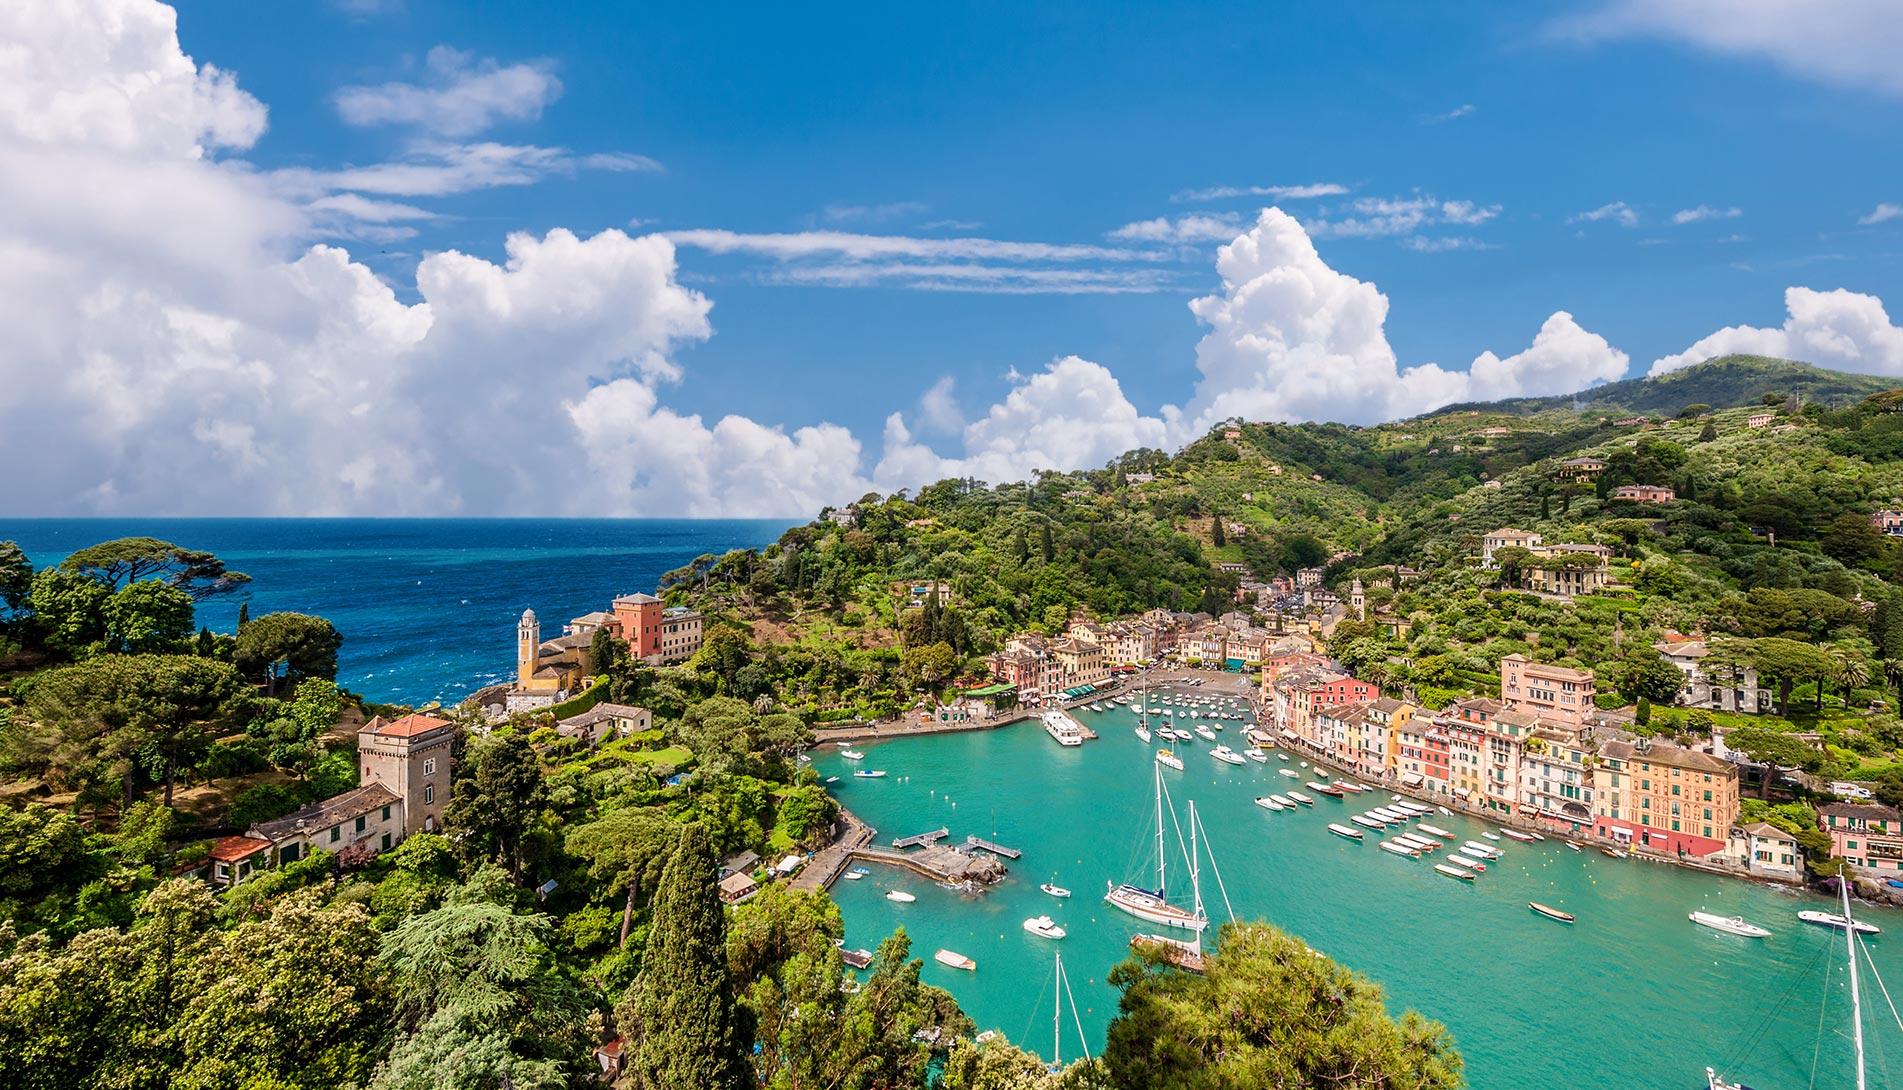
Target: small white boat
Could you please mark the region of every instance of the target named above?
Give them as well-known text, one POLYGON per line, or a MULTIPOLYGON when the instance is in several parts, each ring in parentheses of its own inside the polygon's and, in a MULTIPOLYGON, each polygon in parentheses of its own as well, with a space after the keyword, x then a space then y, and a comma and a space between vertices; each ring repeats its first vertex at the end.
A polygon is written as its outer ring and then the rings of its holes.
POLYGON ((1254 800, 1256 805, 1272 811, 1280 812, 1288 809, 1285 805, 1271 797, 1259 797, 1254 800))
POLYGON ((1484 872, 1486 868, 1484 863, 1470 857, 1457 854, 1450 854, 1445 857, 1448 862, 1477 872, 1484 872))
POLYGON ((847 749, 842 751, 840 755, 845 759, 855 761, 864 759, 865 755, 864 752, 847 749))
POLYGON ((1435 851, 1440 845, 1432 841, 1405 833, 1394 836, 1395 842, 1404 844, 1409 847, 1421 852, 1435 851))
POLYGON ((1392 823, 1404 823, 1409 820, 1409 816, 1397 810, 1387 807, 1376 807, 1368 813, 1392 823))
POLYGON ((1315 800, 1310 796, 1304 793, 1297 791, 1291 790, 1286 792, 1286 796, 1304 805, 1312 806, 1315 800))
MULTIPOLYGON (((1846 916, 1811 910, 1797 912, 1798 919, 1806 923, 1842 930, 1846 927, 1846 916)), ((1861 921, 1851 920, 1849 922, 1858 934, 1872 935, 1881 934, 1881 928, 1861 921)))
POLYGON ((1467 854, 1480 856, 1481 858, 1494 859, 1500 858, 1504 855, 1500 850, 1476 841, 1468 841, 1461 845, 1461 850, 1467 854))
POLYGON ((1415 827, 1421 832, 1424 832, 1437 837, 1448 840, 1455 839, 1455 834, 1433 825, 1423 823, 1415 827))
POLYGON ((887 891, 885 898, 889 901, 900 903, 912 903, 917 900, 913 894, 897 889, 887 891))
POLYGON ((1215 742, 1216 738, 1215 734, 1206 724, 1198 724, 1194 729, 1195 733, 1207 741, 1215 742))
POLYGON ((1140 725, 1134 729, 1135 735, 1146 744, 1152 742, 1152 732, 1148 727, 1140 725))
POLYGON ((1572 924, 1576 921, 1572 914, 1535 902, 1529 902, 1528 907, 1533 911, 1548 918, 1567 924, 1572 924))
POLYGON ((1305 768, 1309 767, 1308 762, 1304 761, 1299 762, 1301 768, 1305 768))
POLYGON ((1486 839, 1493 841, 1499 841, 1501 838, 1499 834, 1494 832, 1489 831, 1487 832, 1483 832, 1482 836, 1486 839))
POLYGON ((1053 883, 1040 884, 1040 890, 1049 895, 1058 898, 1068 898, 1072 896, 1071 891, 1066 888, 1058 886, 1053 883))
POLYGON ((1364 828, 1378 831, 1385 830, 1386 826, 1383 822, 1360 815, 1354 815, 1348 820, 1364 828))
POLYGON ((1210 752, 1211 756, 1218 760, 1231 765, 1244 765, 1245 759, 1226 746, 1218 746, 1210 752))
POLYGON ((1253 749, 1246 750, 1246 756, 1251 760, 1259 764, 1266 764, 1268 760, 1267 755, 1258 749, 1253 749))
POLYGON ((1567 848, 1575 852, 1582 852, 1583 850, 1579 845, 1571 841, 1564 841, 1567 848))
POLYGON ((1022 926, 1024 930, 1037 936, 1049 939, 1063 939, 1067 933, 1065 929, 1057 924, 1047 914, 1025 919, 1022 926))
POLYGON ((969 971, 975 971, 976 963, 971 958, 947 949, 940 949, 934 953, 934 959, 941 964, 953 968, 969 971))
POLYGON ((1771 931, 1752 924, 1737 916, 1725 917, 1700 911, 1690 913, 1688 918, 1696 924, 1731 934, 1747 937, 1760 938, 1771 936, 1771 931))
POLYGON ((1156 751, 1155 758, 1156 763, 1181 771, 1185 768, 1184 762, 1168 749, 1160 749, 1156 751))
POLYGON ((888 774, 883 770, 856 770, 853 775, 858 778, 883 778, 888 774))
POLYGON ((1517 830, 1507 829, 1503 833, 1508 837, 1517 841, 1528 842, 1532 842, 1538 838, 1534 836, 1517 830))
POLYGON ((1276 755, 1278 759, 1283 762, 1287 762, 1289 758, 1286 753, 1278 752, 1276 755))
POLYGON ((1470 882, 1475 880, 1475 876, 1471 871, 1465 870, 1443 863, 1436 862, 1433 869, 1443 875, 1470 882))
POLYGON ((1625 850, 1614 848, 1602 848, 1600 853, 1610 858, 1621 859, 1629 858, 1629 853, 1625 850))
POLYGON ((1413 858, 1419 858, 1421 852, 1403 845, 1390 841, 1381 841, 1378 846, 1382 849, 1391 853, 1413 858))
POLYGON ((1437 806, 1436 808, 1441 815, 1451 816, 1451 812, 1444 806, 1437 806))
POLYGON ((1347 839, 1362 841, 1364 837, 1364 833, 1356 829, 1336 823, 1331 823, 1327 827, 1330 832, 1347 839))
POLYGON ((840 777, 834 775, 826 778, 825 783, 830 784, 839 782, 840 777))
POLYGON ((1279 774, 1289 778, 1296 779, 1300 779, 1300 774, 1294 770, 1285 769, 1278 769, 1279 774))
POLYGON ((1268 796, 1270 800, 1279 803, 1288 808, 1292 808, 1297 805, 1294 800, 1283 795, 1277 794, 1273 794, 1268 796))

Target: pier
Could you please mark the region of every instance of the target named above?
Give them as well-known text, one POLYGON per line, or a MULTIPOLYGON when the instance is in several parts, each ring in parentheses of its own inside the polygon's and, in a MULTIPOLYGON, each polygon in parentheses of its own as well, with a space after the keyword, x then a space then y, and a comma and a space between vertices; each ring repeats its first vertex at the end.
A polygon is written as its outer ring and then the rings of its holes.
POLYGON ((945 838, 949 835, 948 828, 942 827, 933 831, 906 837, 896 838, 891 842, 892 847, 901 850, 914 847, 928 847, 945 838))
POLYGON ((966 848, 981 850, 1012 860, 1020 858, 1022 854, 1020 850, 999 845, 974 835, 968 835, 966 839, 966 848))
POLYGON ((945 846, 933 846, 913 854, 868 845, 853 850, 850 855, 857 861, 877 863, 906 869, 937 882, 953 884, 974 883, 981 885, 994 884, 1005 876, 1006 868, 997 860, 945 846))

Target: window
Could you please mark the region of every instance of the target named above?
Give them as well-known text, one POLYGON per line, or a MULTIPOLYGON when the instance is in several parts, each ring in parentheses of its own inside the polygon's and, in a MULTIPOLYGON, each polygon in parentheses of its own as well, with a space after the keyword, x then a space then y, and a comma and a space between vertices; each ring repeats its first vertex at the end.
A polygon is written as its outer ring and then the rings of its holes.
POLYGON ((355 819, 355 831, 360 833, 366 830, 366 816, 360 816, 355 819))
POLYGON ((423 772, 426 776, 435 774, 436 762, 436 758, 426 758, 423 763, 423 772))
POLYGON ((427 804, 433 802, 433 784, 425 784, 424 789, 424 802, 427 804))
POLYGON ((391 814, 391 807, 386 805, 381 808, 381 821, 389 821, 391 814))
POLYGON ((334 843, 340 840, 341 836, 341 826, 337 826, 330 830, 329 840, 334 843))
POLYGON ((381 838, 381 849, 385 851, 390 850, 392 843, 391 833, 384 833, 381 838))

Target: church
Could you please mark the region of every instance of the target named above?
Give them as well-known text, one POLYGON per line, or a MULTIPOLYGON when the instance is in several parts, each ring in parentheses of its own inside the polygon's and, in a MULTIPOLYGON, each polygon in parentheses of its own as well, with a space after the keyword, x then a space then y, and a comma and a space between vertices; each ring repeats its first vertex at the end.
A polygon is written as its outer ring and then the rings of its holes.
POLYGON ((566 624, 563 635, 543 641, 540 622, 533 609, 525 609, 518 622, 515 679, 504 704, 509 712, 531 710, 555 704, 583 690, 595 667, 588 656, 596 630, 605 628, 628 645, 632 658, 655 667, 684 661, 700 650, 703 620, 698 612, 682 607, 669 607, 654 594, 636 593, 615 597, 611 612, 595 611, 575 618, 566 624))

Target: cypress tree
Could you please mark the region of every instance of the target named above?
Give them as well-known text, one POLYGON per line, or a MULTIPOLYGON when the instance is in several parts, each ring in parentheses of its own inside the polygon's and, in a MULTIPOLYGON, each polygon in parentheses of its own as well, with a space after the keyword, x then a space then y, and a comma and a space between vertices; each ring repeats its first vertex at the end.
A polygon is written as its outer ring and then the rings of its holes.
POLYGON ((1550 494, 1541 494, 1540 519, 1545 520, 1550 519, 1551 513, 1550 494))
POLYGON ((237 626, 241 630, 249 621, 249 609, 248 602, 241 602, 238 613, 237 626))
POLYGON ((1212 517, 1212 544, 1217 548, 1222 548, 1226 546, 1226 540, 1222 518, 1219 513, 1212 517))
POLYGON ((630 990, 631 1014, 640 1041, 633 1053, 632 1083, 643 1090, 737 1090, 752 1083, 737 1031, 734 1000, 725 947, 726 921, 716 885, 717 864, 704 826, 698 822, 684 826, 659 880, 641 973, 630 990))
POLYGON ((1016 537, 1014 552, 1017 563, 1021 566, 1028 561, 1029 555, 1028 531, 1021 526, 1016 537))
POLYGON ((1054 546, 1050 524, 1046 522, 1040 526, 1040 543, 1042 562, 1047 565, 1054 560, 1054 546))

